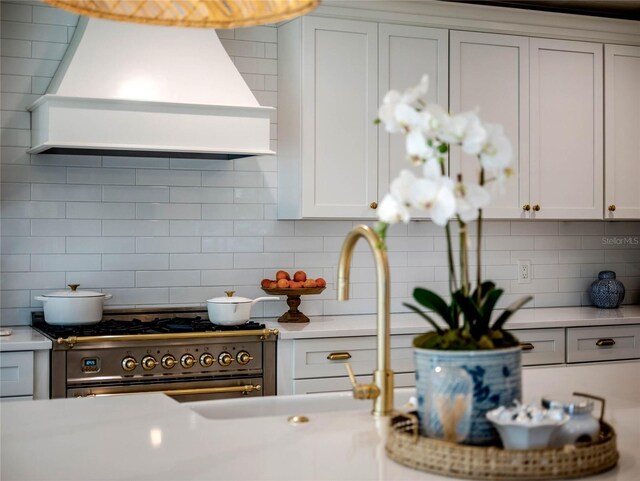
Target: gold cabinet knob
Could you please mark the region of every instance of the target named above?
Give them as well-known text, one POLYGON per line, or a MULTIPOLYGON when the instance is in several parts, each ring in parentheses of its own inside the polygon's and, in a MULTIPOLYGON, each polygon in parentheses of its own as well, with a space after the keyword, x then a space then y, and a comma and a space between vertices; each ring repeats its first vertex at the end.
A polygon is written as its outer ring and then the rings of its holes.
POLYGON ((203 353, 200 357, 199 361, 200 363, 203 367, 210 367, 215 361, 216 360, 212 354, 208 353, 203 353))
POLYGON ((533 210, 537 212, 540 211, 541 208, 539 204, 536 204, 533 206, 533 210))
POLYGON ((233 361, 234 360, 232 355, 226 352, 224 352, 219 355, 218 360, 219 364, 222 366, 229 366, 233 361))
POLYGON ((237 354, 236 358, 237 362, 241 365, 245 365, 249 363, 250 361, 254 359, 247 351, 241 351, 237 354))
POLYGON ((374 201, 370 203, 369 207, 374 210, 377 209, 378 205, 378 203, 374 201))
POLYGON ((526 212, 530 211, 531 208, 529 204, 526 204, 522 206, 524 212, 525 210, 526 212))
POLYGON ((128 356, 123 359, 121 364, 123 369, 126 371, 131 371, 135 369, 138 365, 137 361, 132 357, 128 356))
POLYGON ((181 357, 180 362, 183 368, 191 368, 195 363, 195 359, 193 355, 189 354, 185 354, 181 357))
POLYGON ((161 360, 161 364, 163 368, 168 369, 169 369, 173 368, 176 364, 176 359, 173 355, 167 354, 169 355, 164 355, 161 360))
POLYGON ((616 206, 613 204, 608 206, 608 210, 611 212, 614 212, 616 210, 616 206))
POLYGON ((144 356, 141 362, 143 369, 147 370, 151 370, 155 368, 158 363, 154 357, 150 356, 144 356))

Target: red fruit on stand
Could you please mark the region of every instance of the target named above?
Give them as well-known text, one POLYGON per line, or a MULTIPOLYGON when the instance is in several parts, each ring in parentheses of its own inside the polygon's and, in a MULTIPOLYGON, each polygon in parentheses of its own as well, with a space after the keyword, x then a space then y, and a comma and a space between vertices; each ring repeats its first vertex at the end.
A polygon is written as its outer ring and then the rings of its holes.
POLYGON ((322 278, 318 278, 315 280, 317 288, 318 287, 326 287, 326 280, 322 278))
POLYGON ((298 282, 305 282, 307 279, 307 274, 303 271, 296 271, 294 275, 294 280, 298 282))
POLYGON ((289 280, 290 280, 290 276, 287 271, 279 270, 276 274, 276 280, 278 281, 282 279, 289 280))
POLYGON ((272 283, 276 282, 270 279, 263 279, 261 282, 261 287, 264 288, 269 288, 271 284, 272 283))

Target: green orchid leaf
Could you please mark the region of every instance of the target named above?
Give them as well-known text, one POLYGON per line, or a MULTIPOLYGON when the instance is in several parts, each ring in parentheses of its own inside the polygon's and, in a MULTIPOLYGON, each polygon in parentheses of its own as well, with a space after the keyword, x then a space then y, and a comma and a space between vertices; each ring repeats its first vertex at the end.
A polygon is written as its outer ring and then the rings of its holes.
POLYGON ((487 295, 485 300, 480 309, 482 313, 483 322, 489 325, 491 319, 491 315, 496 303, 503 293, 505 291, 502 289, 492 289, 487 295))
POLYGON ((456 303, 460 308, 464 316, 466 321, 473 325, 476 321, 482 318, 481 312, 478 309, 478 308, 471 298, 464 295, 461 291, 457 291, 452 295, 456 303))
MULTIPOLYGON (((480 285, 481 291, 481 295, 480 304, 485 299, 489 292, 490 292, 495 288, 495 284, 493 282, 489 281, 485 281, 480 285)), ((478 296, 478 287, 476 287, 471 297, 476 300, 478 296)))
POLYGON ((428 309, 432 310, 438 314, 450 327, 451 323, 449 307, 445 301, 437 294, 429 290, 421 288, 416 288, 413 292, 413 296, 416 301, 428 309))
POLYGON ((494 323, 491 329, 494 330, 501 330, 508 319, 526 303, 534 298, 531 296, 526 296, 511 304, 498 318, 494 323))
POLYGON ((432 325, 438 335, 441 335, 445 332, 438 325, 435 320, 415 306, 411 305, 407 303, 402 304, 407 307, 425 319, 428 323, 432 325))

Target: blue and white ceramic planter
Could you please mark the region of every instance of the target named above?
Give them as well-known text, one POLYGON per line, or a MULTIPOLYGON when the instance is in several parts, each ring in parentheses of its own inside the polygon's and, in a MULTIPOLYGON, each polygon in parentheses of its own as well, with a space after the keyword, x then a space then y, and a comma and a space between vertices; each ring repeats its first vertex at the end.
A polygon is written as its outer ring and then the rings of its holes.
POLYGON ((625 295, 625 288, 621 281, 616 279, 616 274, 612 271, 601 271, 598 275, 598 280, 592 283, 590 289, 590 296, 594 305, 600 308, 617 308, 623 300, 625 295))
POLYGON ((521 401, 521 348, 517 346, 512 348, 470 351, 451 351, 414 348, 414 356, 416 368, 416 386, 418 401, 418 414, 420 419, 421 431, 423 435, 438 429, 433 423, 433 416, 426 412, 428 402, 430 377, 437 367, 446 368, 461 368, 469 374, 473 381, 473 399, 471 417, 471 426, 464 444, 481 445, 498 444, 500 438, 494 427, 485 417, 486 412, 502 405, 510 405, 515 400, 521 401))

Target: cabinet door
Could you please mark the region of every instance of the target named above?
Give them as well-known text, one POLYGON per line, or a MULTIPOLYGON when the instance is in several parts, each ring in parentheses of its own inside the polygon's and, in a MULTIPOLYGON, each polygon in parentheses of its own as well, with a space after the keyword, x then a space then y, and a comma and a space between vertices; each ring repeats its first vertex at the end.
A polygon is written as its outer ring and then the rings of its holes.
POLYGON ((302 177, 303 217, 373 217, 373 211, 369 206, 377 197, 377 128, 373 122, 377 115, 377 23, 310 17, 305 17, 303 21, 302 112, 302 154, 303 170, 302 177))
MULTIPOLYGON (((514 178, 507 180, 501 188, 495 184, 488 187, 492 195, 492 203, 483 213, 486 218, 513 218, 524 217, 523 204, 528 204, 529 198, 529 39, 524 37, 470 32, 451 31, 450 41, 451 111, 455 113, 476 110, 483 122, 501 124, 512 144, 514 178)), ((463 177, 477 182, 479 171, 477 158, 464 154, 459 147, 454 147, 450 155, 451 175, 462 173, 463 177)))
POLYGON ((602 45, 590 43, 530 38, 531 100, 530 160, 531 166, 531 182, 530 201, 533 206, 538 205, 540 209, 531 216, 543 219, 553 218, 568 219, 601 219, 603 202, 603 124, 602 45))
POLYGON ((640 175, 640 47, 634 46, 605 45, 605 218, 618 219, 640 219, 640 190, 637 185, 640 175), (609 206, 615 206, 615 211, 609 210, 609 206))
MULTIPOLYGON (((448 104, 448 31, 443 29, 384 24, 379 24, 379 105, 389 90, 393 89, 402 92, 407 88, 417 84, 424 74, 429 75, 429 88, 427 99, 428 103, 436 103, 446 109, 448 104)), ((379 125, 379 151, 378 164, 380 201, 389 190, 390 183, 403 168, 414 169, 406 158, 405 139, 404 135, 387 133, 383 125, 379 125)), ((423 212, 412 212, 412 218, 424 217, 423 212)))

